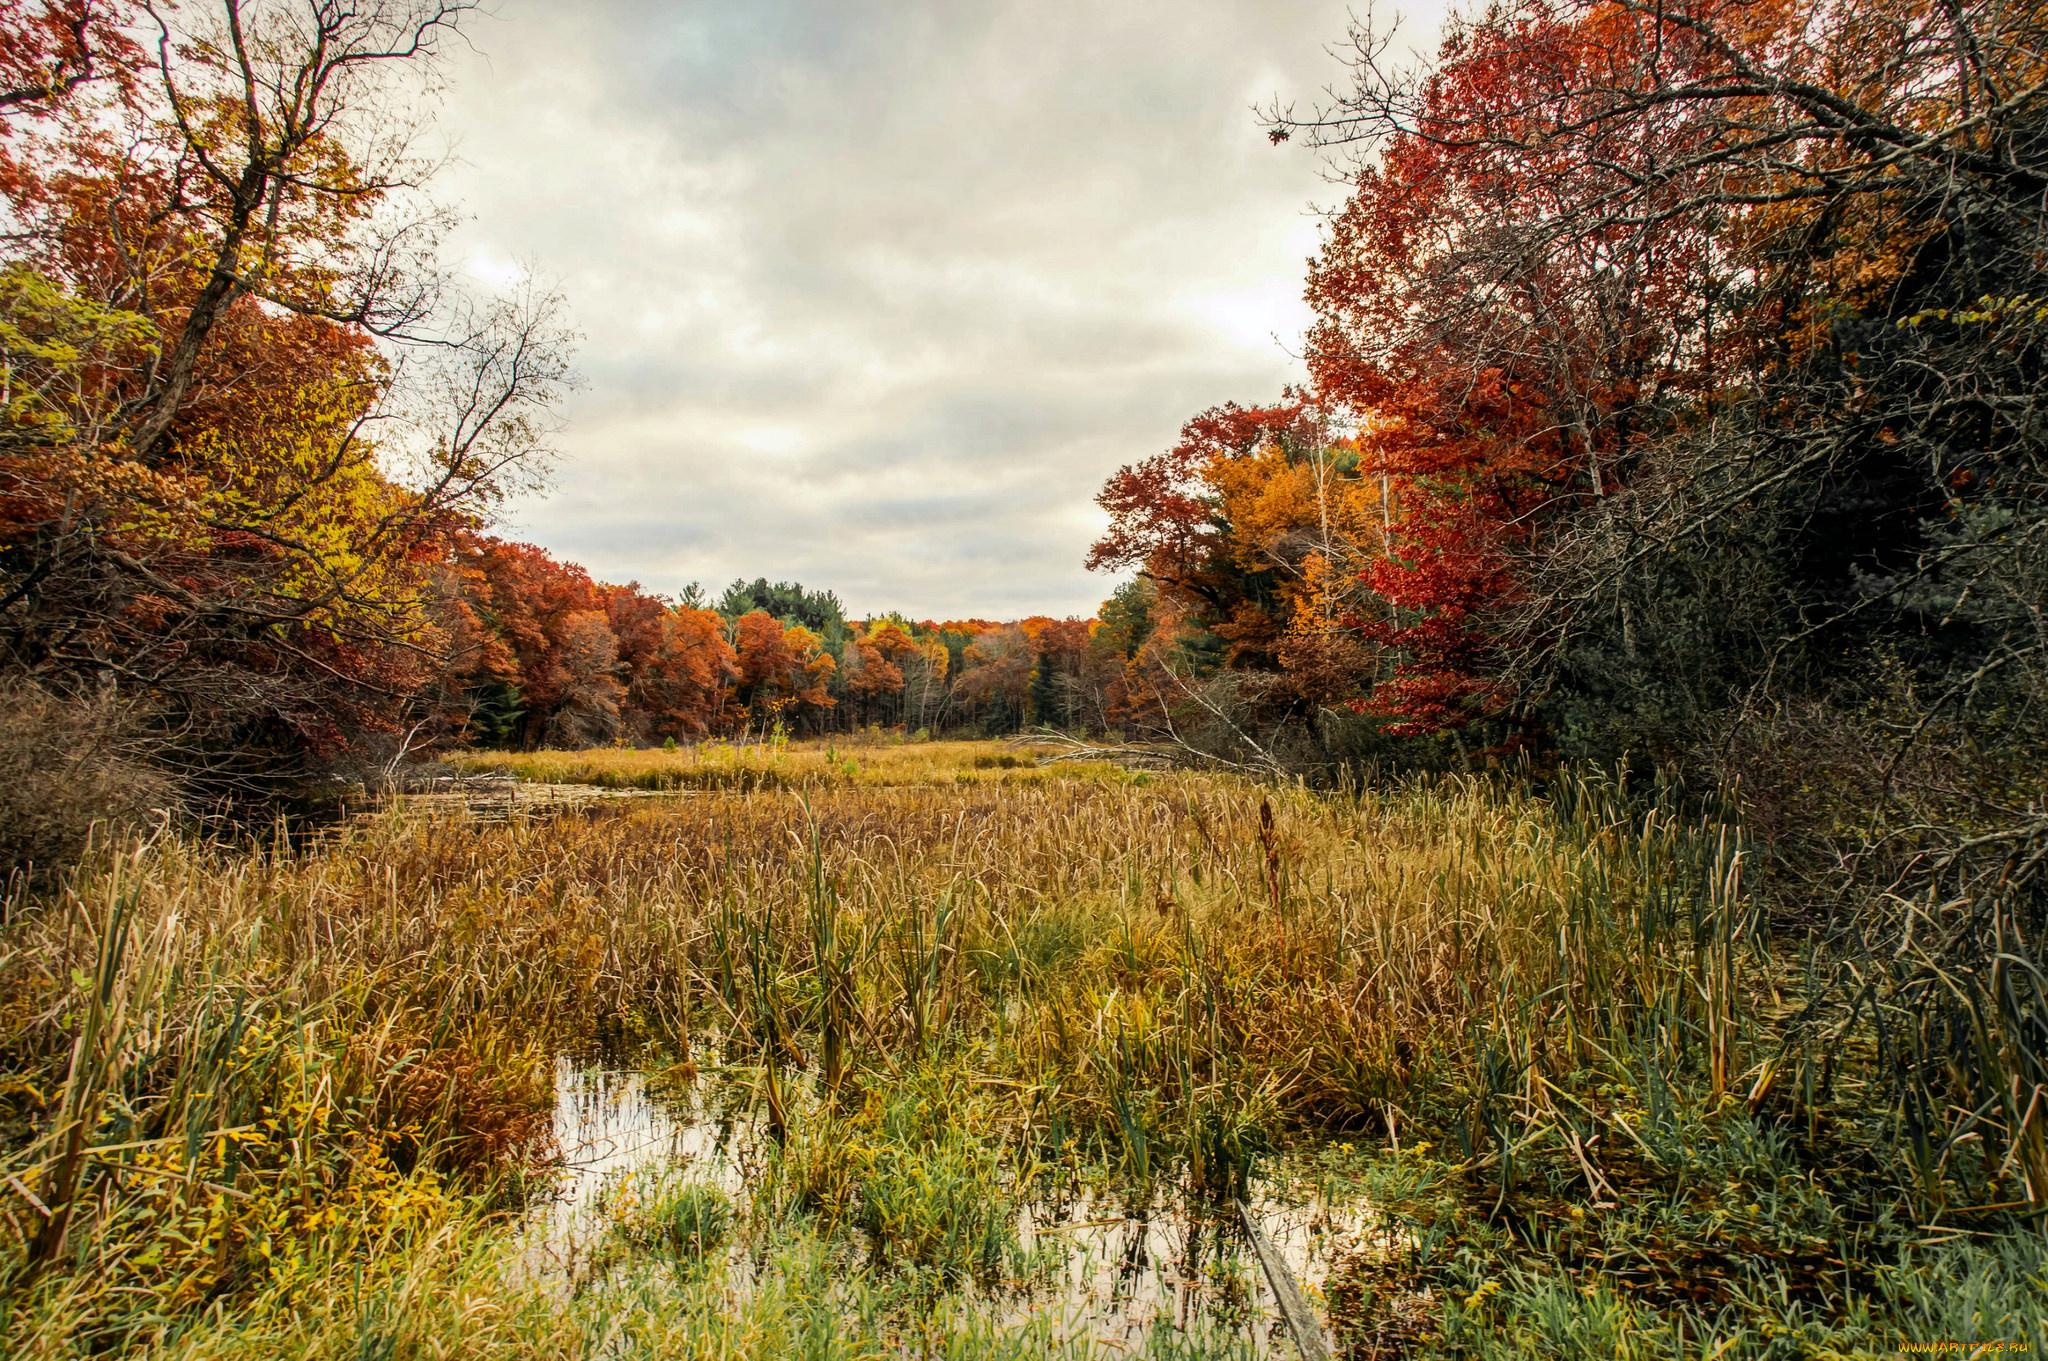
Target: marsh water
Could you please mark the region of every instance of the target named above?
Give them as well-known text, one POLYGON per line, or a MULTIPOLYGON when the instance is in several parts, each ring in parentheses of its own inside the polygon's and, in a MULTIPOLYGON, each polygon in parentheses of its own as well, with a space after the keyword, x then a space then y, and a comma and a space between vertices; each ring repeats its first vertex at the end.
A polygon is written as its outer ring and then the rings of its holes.
MULTIPOLYGON (((1052 1315, 1064 1336, 1082 1333, 1112 1349, 1140 1350, 1151 1330, 1203 1325, 1236 1331, 1258 1354, 1295 1355, 1269 1284, 1235 1216, 1212 1204, 1157 1191, 1140 1198, 1115 1185, 1078 1185, 1023 1205, 1014 1231, 1024 1257, 1040 1264, 1029 1280, 1004 1289, 982 1289, 985 1307, 1004 1318, 1052 1315)), ((657 1089, 641 1071, 556 1060, 554 1133, 562 1160, 553 1196, 536 1206, 529 1228, 533 1269, 579 1285, 604 1269, 613 1197, 637 1175, 672 1174, 717 1185, 741 1207, 768 1154, 765 1128, 727 1085, 700 1078, 679 1090, 657 1089)), ((1319 1196, 1286 1193, 1277 1179, 1254 1179, 1245 1198, 1245 1211, 1257 1221, 1311 1301, 1319 1301, 1329 1270, 1366 1235, 1362 1205, 1334 1206, 1319 1196)), ((746 1272, 736 1255, 727 1269, 746 1272)))

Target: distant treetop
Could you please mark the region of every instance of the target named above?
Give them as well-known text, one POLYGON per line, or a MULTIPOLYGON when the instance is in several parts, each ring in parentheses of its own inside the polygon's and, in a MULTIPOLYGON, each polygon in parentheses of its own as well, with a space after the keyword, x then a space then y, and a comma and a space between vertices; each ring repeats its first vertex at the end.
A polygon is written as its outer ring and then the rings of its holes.
POLYGON ((742 579, 736 580, 728 587, 714 608, 729 620, 758 610, 786 623, 796 623, 821 634, 846 626, 842 603, 835 593, 828 591, 806 591, 800 583, 782 582, 770 584, 764 576, 750 583, 742 579))

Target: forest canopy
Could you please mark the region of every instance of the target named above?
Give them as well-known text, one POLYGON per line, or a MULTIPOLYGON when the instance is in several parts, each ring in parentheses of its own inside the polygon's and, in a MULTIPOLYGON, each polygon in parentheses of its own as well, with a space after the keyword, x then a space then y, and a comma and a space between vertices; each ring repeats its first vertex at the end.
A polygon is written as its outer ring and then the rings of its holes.
POLYGON ((574 380, 560 299, 534 284, 487 296, 465 290, 437 255, 451 213, 426 193, 436 162, 425 146, 441 52, 469 3, 190 6, 9 0, 0 9, 9 91, 0 96, 0 199, 9 225, 0 273, 0 357, 7 370, 0 467, 0 658, 13 684, 69 699, 110 698, 183 776, 220 790, 345 749, 355 734, 395 728, 439 671, 447 640, 433 590, 453 538, 545 475, 554 403, 574 380))

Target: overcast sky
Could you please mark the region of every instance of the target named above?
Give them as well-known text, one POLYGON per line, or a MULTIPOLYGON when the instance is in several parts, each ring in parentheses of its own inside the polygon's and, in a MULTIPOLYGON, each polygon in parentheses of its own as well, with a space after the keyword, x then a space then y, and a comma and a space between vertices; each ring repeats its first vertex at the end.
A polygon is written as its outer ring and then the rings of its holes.
MULTIPOLYGON (((1270 146, 1248 106, 1277 96, 1305 101, 1342 71, 1325 50, 1345 34, 1346 6, 1321 0, 1227 0, 869 4, 812 0, 682 3, 653 0, 500 0, 454 67, 445 118, 463 161, 439 185, 474 218, 456 245, 478 276, 501 281, 524 263, 561 282, 581 333, 585 387, 565 409, 564 458, 551 496, 519 506, 505 531, 584 564, 600 577, 666 592, 761 575, 835 589, 855 616, 897 608, 916 617, 1090 614, 1114 583, 1080 565, 1102 519, 1091 498, 1113 469, 1170 445, 1186 417, 1223 400, 1264 401, 1301 376, 1302 270, 1318 239, 1312 207, 1336 197, 1307 150, 1270 146)), ((1432 8, 1410 4, 1404 38, 1436 23, 1432 8)))

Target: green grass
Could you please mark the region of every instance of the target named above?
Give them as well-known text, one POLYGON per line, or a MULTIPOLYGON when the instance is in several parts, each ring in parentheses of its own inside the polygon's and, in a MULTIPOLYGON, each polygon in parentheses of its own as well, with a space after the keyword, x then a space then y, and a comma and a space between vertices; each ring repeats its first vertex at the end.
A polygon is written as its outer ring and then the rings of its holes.
MULTIPOLYGON (((915 744, 866 752, 536 754, 542 778, 613 762, 787 764, 801 779, 509 822, 398 808, 307 847, 234 850, 173 837, 102 852, 0 929, 0 1201, 5 1350, 19 1356, 791 1356, 1108 1354, 1059 1288, 1065 1248, 1019 1239, 1018 1207, 1074 1195, 1212 1218, 1253 1179, 1352 1224, 1321 1301, 1351 1356, 1892 1356, 1904 1342, 2048 1343, 2048 1270, 2021 1183, 1973 1144, 1954 1148, 1932 1189, 1903 1156, 1897 1113, 1871 1081, 1869 1019, 1810 1005, 1826 958, 1776 946, 1740 886, 1740 837, 1702 815, 1637 804, 1590 780, 1548 797, 1477 779, 1323 795, 1212 775, 981 764, 1009 747, 915 744), (532 1269, 529 1200, 546 1183, 555 1054, 632 1062, 747 1137, 742 1181, 659 1165, 608 1191, 606 1248, 573 1282, 532 1269)), ((1217 1308, 1140 1343, 1159 1356, 1249 1355, 1231 1257, 1215 1261, 1217 1308)))

